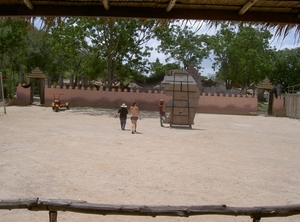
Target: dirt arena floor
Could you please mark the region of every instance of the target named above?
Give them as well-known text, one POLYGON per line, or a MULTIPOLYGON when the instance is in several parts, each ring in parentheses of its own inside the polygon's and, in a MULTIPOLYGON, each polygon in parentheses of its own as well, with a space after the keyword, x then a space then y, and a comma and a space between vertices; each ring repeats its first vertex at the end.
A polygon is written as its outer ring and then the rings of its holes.
MULTIPOLYGON (((0 199, 36 198, 47 199, 62 199, 83 200, 89 203, 139 205, 223 205, 239 207, 271 206, 293 204, 300 204, 300 121, 297 119, 270 117, 264 115, 252 116, 197 114, 192 129, 160 127, 158 112, 141 111, 142 120, 138 122, 137 134, 131 134, 131 124, 128 119, 125 132, 120 129, 119 119, 113 118, 117 110, 94 108, 74 108, 56 113, 49 107, 32 106, 24 107, 10 106, 6 108, 7 115, 0 109, 0 199)), ((183 222, 206 221, 228 222, 253 221, 249 216, 218 216, 214 215, 192 216, 188 218, 168 217, 107 216, 82 214, 69 212, 58 212, 58 222, 102 221, 107 222, 119 221, 132 222, 140 221, 153 222, 183 222)), ((0 210, 0 221, 11 221, 34 222, 49 221, 48 211, 36 211, 21 210, 0 210)), ((300 221, 300 215, 281 218, 262 218, 262 222, 275 222, 300 221)))

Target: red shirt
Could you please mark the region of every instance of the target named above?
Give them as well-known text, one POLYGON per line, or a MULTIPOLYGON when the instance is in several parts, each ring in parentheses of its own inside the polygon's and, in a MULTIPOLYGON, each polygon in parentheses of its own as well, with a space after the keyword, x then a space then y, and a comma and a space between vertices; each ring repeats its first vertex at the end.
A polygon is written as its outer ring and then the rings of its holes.
POLYGON ((159 104, 158 106, 159 108, 159 112, 160 114, 164 114, 163 107, 165 106, 163 104, 159 104))

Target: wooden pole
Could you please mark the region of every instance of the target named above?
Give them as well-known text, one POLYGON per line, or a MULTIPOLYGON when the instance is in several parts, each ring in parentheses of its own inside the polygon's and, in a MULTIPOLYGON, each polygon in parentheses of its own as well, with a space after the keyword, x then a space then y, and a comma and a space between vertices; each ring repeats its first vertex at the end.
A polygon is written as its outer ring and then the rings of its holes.
POLYGON ((49 211, 49 222, 57 222, 57 211, 49 211))
POLYGON ((57 211, 72 212, 89 214, 108 215, 120 215, 143 216, 149 216, 153 217, 160 216, 185 217, 193 216, 208 215, 247 216, 252 218, 253 222, 259 222, 262 218, 271 217, 286 217, 300 214, 300 204, 285 205, 277 206, 244 207, 233 207, 225 205, 201 205, 181 206, 159 205, 154 206, 148 205, 125 205, 101 204, 89 203, 85 201, 52 199, 47 199, 31 198, 33 199, 0 200, 0 210, 5 209, 9 210, 16 209, 27 209, 31 211, 49 211, 50 222, 56 222, 57 218, 57 211))
POLYGON ((5 103, 4 92, 4 88, 2 76, 2 72, 0 72, 0 84, 2 92, 2 99, 4 108, 4 112, 6 115, 6 103, 5 105, 6 101, 5 103))

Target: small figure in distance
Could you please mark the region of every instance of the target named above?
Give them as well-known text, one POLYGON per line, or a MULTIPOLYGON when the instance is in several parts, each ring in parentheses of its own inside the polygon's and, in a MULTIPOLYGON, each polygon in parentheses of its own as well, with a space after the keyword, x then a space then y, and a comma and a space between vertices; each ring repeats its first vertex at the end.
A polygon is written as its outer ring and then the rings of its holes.
POLYGON ((161 99, 158 105, 159 109, 160 121, 161 127, 164 127, 163 122, 163 121, 166 117, 166 114, 164 110, 164 101, 165 100, 161 99))
POLYGON ((121 129, 124 130, 125 130, 126 123, 127 119, 128 109, 127 111, 127 106, 124 102, 120 107, 118 111, 115 116, 116 119, 119 114, 121 129))
POLYGON ((138 119, 142 120, 141 119, 140 116, 140 112, 138 106, 137 108, 136 102, 133 102, 131 107, 130 108, 131 119, 132 125, 132 134, 136 133, 137 123, 138 119))

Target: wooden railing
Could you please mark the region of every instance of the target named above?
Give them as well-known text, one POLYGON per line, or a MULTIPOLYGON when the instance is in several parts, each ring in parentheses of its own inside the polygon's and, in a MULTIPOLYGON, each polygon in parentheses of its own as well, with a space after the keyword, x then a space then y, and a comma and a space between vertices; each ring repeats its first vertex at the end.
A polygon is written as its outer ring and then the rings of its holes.
POLYGON ((300 84, 296 84, 298 85, 295 85, 287 87, 287 93, 293 94, 298 93, 300 92, 300 84))
POLYGON ((154 206, 140 205, 122 205, 100 204, 89 203, 85 201, 69 200, 45 199, 44 200, 37 198, 30 198, 26 199, 20 199, 0 200, 0 210, 27 209, 31 211, 49 211, 49 222, 57 222, 57 211, 65 211, 88 214, 111 215, 121 215, 144 216, 149 216, 153 217, 160 216, 170 216, 185 217, 202 215, 250 216, 254 222, 259 222, 264 217, 285 217, 300 214, 300 204, 273 206, 245 207, 233 207, 222 205, 177 206, 161 205, 154 206))

